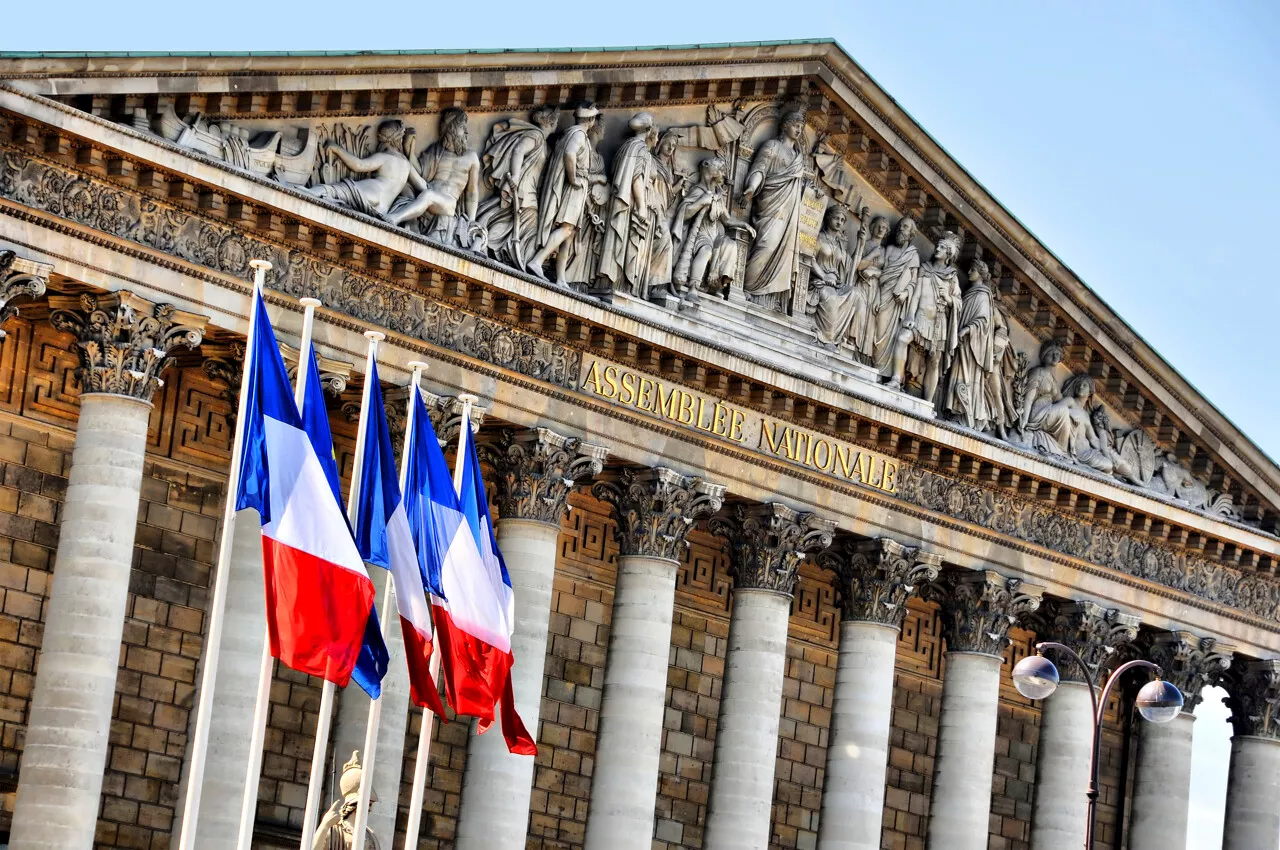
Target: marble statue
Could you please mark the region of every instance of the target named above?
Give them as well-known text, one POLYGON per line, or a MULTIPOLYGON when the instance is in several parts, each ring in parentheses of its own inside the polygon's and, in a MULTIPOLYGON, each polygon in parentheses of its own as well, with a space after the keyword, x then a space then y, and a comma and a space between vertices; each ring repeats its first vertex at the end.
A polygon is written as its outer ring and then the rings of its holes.
POLYGON ((704 287, 716 294, 727 292, 736 270, 738 255, 737 243, 730 231, 739 229, 754 237, 754 228, 729 213, 729 194, 726 185, 727 164, 718 156, 708 158, 700 164, 698 181, 676 207, 672 215, 671 230, 675 245, 676 260, 670 290, 679 299, 682 309, 696 307, 698 287, 704 287))
POLYGON ((743 283, 744 290, 754 302, 785 312, 798 269, 800 220, 804 189, 810 183, 801 142, 805 127, 804 112, 789 111, 781 117, 778 137, 765 142, 754 155, 742 193, 743 205, 754 209, 750 220, 758 233, 749 252, 743 283))
POLYGON ((599 122, 599 112, 591 103, 584 103, 575 110, 575 124, 568 128, 556 146, 544 178, 539 209, 537 251, 527 262, 527 271, 547 280, 543 267, 549 259, 555 258, 555 283, 567 287, 569 265, 573 253, 575 237, 583 227, 591 224, 587 220, 592 161, 595 154, 594 144, 589 133, 599 122))
MULTIPOLYGON (((629 124, 632 136, 623 143, 614 155, 610 207, 603 236, 598 273, 600 279, 612 289, 624 289, 636 297, 645 298, 650 280, 650 263, 660 211, 652 205, 652 188, 655 160, 649 148, 654 127, 652 114, 641 112, 631 118, 629 124)), ((665 217, 665 208, 660 214, 665 217)))
MULTIPOLYGON (((609 206, 610 190, 608 174, 603 156, 597 149, 606 129, 602 121, 588 129, 587 137, 590 145, 587 174, 588 187, 584 215, 584 223, 574 235, 573 246, 566 272, 569 282, 576 284, 591 284, 596 280, 609 206)), ((610 287, 606 292, 613 293, 610 287)))
POLYGON ((896 338, 906 318, 908 306, 916 288, 920 264, 919 254, 912 241, 917 231, 917 225, 913 218, 905 217, 897 223, 892 241, 884 245, 880 273, 869 322, 870 343, 873 363, 883 376, 889 374, 896 338))
POLYGON ((440 139, 423 150, 416 173, 423 183, 412 200, 394 205, 389 220, 397 226, 426 216, 423 231, 432 240, 457 247, 471 248, 477 242, 477 234, 474 230, 479 200, 480 161, 475 151, 469 149, 466 113, 460 109, 452 108, 442 111, 440 118, 440 139))
POLYGON ((324 183, 311 187, 308 191, 324 200, 366 214, 388 219, 394 204, 408 186, 418 193, 426 189, 426 184, 411 161, 414 134, 397 119, 382 121, 377 127, 377 149, 367 156, 357 156, 333 140, 325 140, 324 151, 333 155, 353 174, 361 177, 344 177, 332 183, 324 183))
POLYGON ((1043 421, 1047 409, 1061 398, 1058 382, 1054 372, 1065 356, 1065 351, 1061 342, 1055 339, 1050 339, 1042 343, 1039 354, 1039 365, 1029 371, 1026 378, 1022 403, 1016 424, 1017 430, 1026 442, 1025 435, 1039 428, 1039 424, 1043 421))
POLYGON ((1095 381, 1087 374, 1075 374, 1064 383, 1060 397, 1051 403, 1041 406, 1039 416, 1031 419, 1027 425, 1027 434, 1033 447, 1047 455, 1074 461, 1108 474, 1115 468, 1111 453, 1096 430, 1091 404, 1095 390, 1095 381))
POLYGON ((676 168, 675 156, 679 143, 679 136, 674 131, 668 130, 660 135, 653 156, 653 166, 649 188, 650 208, 654 221, 649 254, 649 287, 668 286, 672 280, 674 260, 674 249, 671 231, 671 215, 674 204, 683 192, 686 176, 676 168))
MULTIPOLYGON (((359 798, 359 790, 363 772, 359 762, 359 752, 353 752, 351 759, 345 764, 339 782, 340 796, 322 816, 312 844, 312 850, 350 850, 354 845, 354 821, 359 798)), ((380 842, 372 830, 366 827, 365 850, 380 850, 380 842)), ((370 807, 377 801, 377 793, 371 793, 370 807)))
POLYGON ((520 269, 525 268, 525 260, 535 252, 538 230, 538 190, 548 156, 547 138, 555 131, 559 117, 559 108, 545 104, 533 110, 528 121, 513 119, 498 122, 492 129, 481 159, 484 182, 495 193, 478 207, 477 222, 488 234, 488 251, 495 259, 520 269))
POLYGON ((887 375, 889 388, 901 389, 904 383, 908 357, 913 352, 924 361, 922 383, 922 399, 935 401, 941 375, 947 370, 958 344, 958 320, 961 295, 957 271, 953 265, 960 252, 960 238, 949 231, 938 239, 932 259, 920 266, 917 283, 903 313, 904 320, 896 337, 887 375))
POLYGON ((814 306, 815 334, 821 343, 834 348, 846 342, 857 311, 855 278, 852 269, 860 260, 868 234, 865 225, 859 228, 856 256, 850 256, 846 229, 849 213, 843 206, 833 205, 827 208, 810 272, 809 297, 814 306))
MULTIPOLYGON (((875 216, 868 227, 864 222, 860 231, 865 227, 867 234, 860 261, 855 264, 850 323, 848 334, 848 339, 855 355, 861 360, 870 364, 874 358, 874 333, 873 310, 879 288, 879 281, 885 265, 885 242, 890 231, 889 220, 882 216, 875 216)), ((864 207, 864 221, 866 216, 864 207)))
POLYGON ((974 260, 969 271, 969 287, 963 294, 959 311, 956 357, 950 371, 941 409, 955 420, 972 429, 986 431, 1002 428, 1006 421, 1000 377, 1003 353, 1007 347, 1008 333, 993 290, 989 268, 983 260, 974 260), (1004 343, 998 350, 997 337, 1002 330, 1004 343))

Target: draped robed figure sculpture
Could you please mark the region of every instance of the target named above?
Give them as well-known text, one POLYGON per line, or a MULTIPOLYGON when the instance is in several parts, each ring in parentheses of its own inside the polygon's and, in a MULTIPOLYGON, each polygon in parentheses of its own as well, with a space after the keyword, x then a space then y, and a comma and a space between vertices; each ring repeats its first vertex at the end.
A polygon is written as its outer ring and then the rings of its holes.
POLYGON ((805 113, 798 110, 785 113, 780 120, 778 137, 765 142, 754 155, 742 193, 743 204, 754 206, 751 222, 757 233, 748 257, 742 287, 752 301, 776 310, 785 311, 798 271, 800 256, 799 246, 800 218, 805 186, 811 182, 801 144, 805 126, 805 113))
POLYGON ((538 191, 548 157, 547 139, 556 128, 559 117, 559 107, 545 104, 532 111, 530 120, 512 119, 497 122, 492 129, 481 159, 484 180, 494 194, 478 206, 477 221, 488 232, 488 252, 496 259, 522 269, 526 260, 535 253, 538 234, 538 191))

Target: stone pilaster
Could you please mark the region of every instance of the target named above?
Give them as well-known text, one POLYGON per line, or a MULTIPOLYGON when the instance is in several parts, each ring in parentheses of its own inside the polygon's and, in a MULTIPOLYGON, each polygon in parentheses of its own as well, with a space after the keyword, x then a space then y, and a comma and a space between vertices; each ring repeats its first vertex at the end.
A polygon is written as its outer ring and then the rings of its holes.
POLYGON ((1227 702, 1232 711, 1231 722, 1234 730, 1227 795, 1223 850, 1276 850, 1280 845, 1280 811, 1275 804, 1280 795, 1280 659, 1245 662, 1240 670, 1223 684, 1229 691, 1227 702))
MULTIPOLYGON (((48 277, 52 270, 52 265, 18 257, 14 251, 0 251, 0 325, 19 315, 19 308, 12 302, 21 298, 35 299, 44 295, 47 289, 48 277)), ((6 332, 0 327, 0 342, 5 338, 6 332)))
POLYGON ((908 599, 922 587, 937 579, 942 559, 884 537, 876 540, 846 541, 818 557, 819 563, 837 574, 836 586, 842 613, 834 699, 818 840, 818 850, 880 850, 891 717, 896 646, 908 599))
POLYGON ((1088 668, 1086 672, 1061 651, 1046 650, 1060 671, 1061 683, 1056 693, 1042 703, 1042 719, 1031 830, 1031 850, 1076 850, 1084 844, 1088 803, 1089 765, 1091 760, 1093 708, 1087 679, 1095 684, 1115 662, 1118 648, 1136 639, 1140 618, 1087 601, 1073 602, 1046 602, 1032 623, 1038 640, 1059 642, 1078 652, 1088 668))
MULTIPOLYGON (((608 450, 543 428, 519 431, 503 430, 481 448, 483 456, 494 466, 498 516, 495 533, 507 564, 515 593, 516 623, 512 643, 515 660, 512 672, 516 707, 529 730, 538 730, 544 665, 547 647, 558 537, 572 488, 601 472, 608 450)), ((494 734, 476 735, 473 731, 468 751, 456 836, 457 850, 522 850, 525 846, 535 760, 509 753, 502 738, 494 734)))
POLYGON ((80 361, 81 404, 48 606, 42 649, 32 702, 9 846, 31 850, 89 850, 93 844, 108 743, 128 591, 151 399, 174 346, 198 346, 206 318, 182 312, 170 305, 154 304, 128 292, 51 298, 53 325, 75 334, 80 361))
POLYGON ((804 555, 830 546, 835 523, 776 503, 753 506, 738 504, 709 521, 709 531, 729 540, 731 572, 735 582, 713 772, 705 846, 710 850, 766 850, 770 840, 774 770, 786 657, 787 633, 791 596, 804 555))
POLYGON ((592 493, 612 506, 620 549, 598 735, 595 767, 585 841, 586 850, 647 850, 651 845, 665 703, 666 679, 678 558, 687 546, 687 531, 698 518, 715 513, 722 504, 724 487, 664 468, 637 471, 625 468, 614 481, 596 483, 592 493))
POLYGON ((943 632, 947 647, 938 743, 927 842, 928 850, 986 850, 997 726, 1001 656, 1009 642, 1008 630, 1019 619, 1037 610, 1044 589, 991 571, 956 570, 945 572, 941 581, 929 588, 929 595, 941 603, 943 632))
POLYGON ((1223 646, 1212 638, 1200 638, 1188 632, 1175 632, 1141 640, 1141 654, 1162 667, 1165 678, 1182 690, 1185 708, 1173 721, 1163 724, 1139 722, 1139 744, 1132 801, 1131 850, 1160 850, 1185 846, 1190 787, 1192 730, 1195 719, 1191 712, 1200 703, 1203 686, 1217 683, 1230 664, 1232 648, 1223 646))

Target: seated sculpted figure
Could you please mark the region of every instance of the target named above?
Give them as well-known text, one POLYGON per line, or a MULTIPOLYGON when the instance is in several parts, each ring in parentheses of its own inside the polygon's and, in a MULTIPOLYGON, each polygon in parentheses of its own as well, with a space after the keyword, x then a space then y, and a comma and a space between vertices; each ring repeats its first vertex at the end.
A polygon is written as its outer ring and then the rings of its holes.
POLYGON ((334 183, 313 186, 308 191, 322 199, 370 215, 387 218, 393 205, 408 185, 418 192, 427 187, 410 160, 413 136, 412 130, 406 130, 402 122, 394 119, 381 122, 377 130, 377 150, 365 158, 356 156, 331 140, 325 141, 325 150, 335 155, 353 175, 370 175, 360 178, 344 178, 334 183))
POLYGON ((1049 407, 1061 398, 1057 379, 1054 374, 1055 367, 1064 360, 1065 352, 1062 342, 1051 338, 1042 344, 1039 355, 1041 363, 1027 373, 1024 396, 1016 425, 1018 431, 1027 439, 1025 435, 1031 431, 1038 430, 1049 407))
POLYGON ((443 243, 471 248, 470 228, 475 222, 479 200, 480 162, 477 153, 469 149, 466 112, 452 107, 443 111, 440 118, 440 139, 424 150, 420 160, 418 172, 422 185, 416 186, 417 194, 411 201, 395 204, 388 219, 397 225, 426 216, 430 217, 424 231, 427 236, 443 243))
MULTIPOLYGON (((815 332, 819 341, 833 350, 844 342, 849 333, 855 310, 853 282, 849 267, 853 260, 849 253, 847 232, 848 210, 837 204, 832 204, 826 211, 823 227, 817 238, 817 247, 810 272, 809 299, 814 308, 815 332)), ((865 240, 865 230, 859 235, 865 240)))
MULTIPOLYGON (((350 850, 354 845, 354 823, 359 797, 359 790, 363 772, 359 762, 359 752, 353 752, 351 759, 345 764, 339 782, 339 787, 342 797, 334 802, 322 817, 313 841, 312 850, 350 850)), ((380 844, 375 834, 366 827, 365 850, 380 850, 380 844)), ((370 807, 377 801, 377 795, 371 792, 370 807)))
POLYGON ((727 290, 734 276, 737 263, 737 244, 728 229, 742 229, 754 238, 756 232, 750 225, 730 215, 728 190, 725 185, 727 165, 719 156, 703 160, 699 168, 699 179, 672 213, 671 234, 678 245, 670 290, 681 302, 681 308, 696 307, 698 286, 704 286, 710 291, 717 293, 727 290))
POLYGON ((1041 409, 1041 415, 1027 424, 1031 445, 1045 454, 1071 460, 1109 475, 1116 471, 1115 455, 1110 446, 1109 435, 1101 436, 1096 429, 1091 402, 1095 389, 1094 379, 1084 374, 1075 374, 1063 384, 1061 397, 1041 409))

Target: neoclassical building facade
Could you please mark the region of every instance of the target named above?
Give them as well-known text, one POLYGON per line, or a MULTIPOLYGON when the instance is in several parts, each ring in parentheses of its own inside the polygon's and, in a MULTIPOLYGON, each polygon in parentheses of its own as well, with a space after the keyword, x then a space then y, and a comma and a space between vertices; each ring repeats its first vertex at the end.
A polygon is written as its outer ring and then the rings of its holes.
MULTIPOLYGON (((1077 850, 1084 841, 1092 679, 1130 658, 1153 659, 1185 696, 1181 715, 1157 726, 1134 713, 1135 676, 1105 706, 1096 848, 1185 847, 1195 711, 1206 684, 1226 688, 1233 730, 1225 848, 1280 848, 1279 469, 987 192, 835 43, 821 41, 643 49, 254 55, 11 54, 0 58, 0 830, 18 848, 163 848, 177 845, 219 539, 232 534, 226 609, 195 847, 234 848, 263 630, 262 568, 256 516, 221 524, 255 259, 268 261, 267 303, 287 360, 296 363, 303 297, 320 299, 315 331, 344 486, 351 470, 367 329, 387 334, 377 357, 393 431, 403 426, 410 361, 421 360, 436 434, 452 446, 470 393, 501 545, 516 589, 515 699, 540 751, 520 758, 464 721, 424 722, 395 658, 385 686, 370 825, 385 847, 402 846, 420 737, 431 736, 419 848, 1077 850), (1009 669, 1045 639, 1067 643, 1086 659, 1048 700, 1032 703, 1012 688, 1009 669)), ((298 847, 321 683, 280 667, 275 676, 255 824, 255 847, 298 847)), ((331 785, 364 736, 367 696, 341 693, 325 773, 331 785)))

